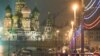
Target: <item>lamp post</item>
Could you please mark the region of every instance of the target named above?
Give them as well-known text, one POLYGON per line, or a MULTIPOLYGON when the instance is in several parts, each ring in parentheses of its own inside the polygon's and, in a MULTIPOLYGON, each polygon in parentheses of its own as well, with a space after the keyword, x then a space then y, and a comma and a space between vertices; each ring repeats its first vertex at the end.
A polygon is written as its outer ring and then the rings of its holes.
POLYGON ((71 20, 71 26, 73 30, 73 28, 74 22, 72 21, 71 20))
POLYGON ((74 26, 76 26, 76 14, 78 7, 77 3, 76 5, 75 3, 72 8, 73 8, 74 14, 74 24, 75 22, 74 26))
POLYGON ((56 33, 57 40, 56 40, 58 43, 59 37, 58 39, 59 33, 61 31, 57 30, 56 33))
POLYGON ((57 35, 60 31, 58 30, 56 31, 57 35))
MULTIPOLYGON (((76 14, 78 7, 77 3, 76 5, 75 3, 72 8, 74 12, 74 32, 75 32, 77 24, 76 25, 76 21, 77 15, 76 17, 77 12, 76 14)), ((75 39, 75 53, 76 51, 76 37, 75 39)), ((76 33, 75 34, 76 36, 76 33)))
POLYGON ((4 45, 2 45, 2 39, 3 35, 2 37, 3 32, 3 28, 4 27, 0 26, 0 56, 4 56, 4 45))
POLYGON ((82 52, 81 56, 84 56, 84 6, 85 8, 84 4, 84 0, 81 0, 82 4, 82 18, 81 31, 81 54, 82 52))
POLYGON ((59 39, 58 40, 59 33, 60 31, 58 29, 56 32, 57 42, 59 39))
MULTIPOLYGON (((61 31, 57 30, 56 31, 56 53, 59 48, 58 45, 58 40, 59 32, 61 31)), ((59 55, 59 54, 60 53, 56 54, 59 55)))
POLYGON ((71 21, 71 27, 72 27, 68 32, 68 34, 69 42, 73 34, 73 32, 74 28, 73 30, 74 23, 75 22, 71 21))
MULTIPOLYGON (((71 21, 71 27, 72 27, 69 33, 69 37, 73 37, 74 31, 74 21, 71 21)), ((72 45, 72 51, 74 47, 73 46, 73 42, 72 45)))
POLYGON ((10 36, 8 39, 8 56, 10 56, 10 36))

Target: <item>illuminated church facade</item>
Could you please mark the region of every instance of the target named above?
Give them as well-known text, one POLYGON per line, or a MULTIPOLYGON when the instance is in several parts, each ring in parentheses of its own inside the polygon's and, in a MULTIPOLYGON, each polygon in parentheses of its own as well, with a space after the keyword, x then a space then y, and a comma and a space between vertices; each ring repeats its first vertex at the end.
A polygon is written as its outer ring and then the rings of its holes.
MULTIPOLYGON (((41 30, 40 25, 40 19, 39 21, 40 12, 36 7, 32 10, 27 6, 24 0, 16 0, 15 10, 14 14, 12 14, 12 10, 9 5, 6 7, 5 11, 4 26, 4 40, 9 40, 7 39, 14 40, 34 40, 32 41, 39 40, 44 40, 52 38, 53 34, 52 35, 53 31, 53 22, 52 17, 51 19, 48 15, 48 19, 46 21, 46 26, 45 24, 43 32, 39 31, 41 30)), ((49 16, 49 13, 48 14, 49 16)))

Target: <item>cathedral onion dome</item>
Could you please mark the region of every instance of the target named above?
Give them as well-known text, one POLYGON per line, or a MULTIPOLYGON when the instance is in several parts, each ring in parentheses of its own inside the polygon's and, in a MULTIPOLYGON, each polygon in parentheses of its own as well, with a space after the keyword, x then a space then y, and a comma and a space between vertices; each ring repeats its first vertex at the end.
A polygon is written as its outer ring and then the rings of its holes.
POLYGON ((32 17, 36 16, 35 15, 39 16, 40 12, 36 6, 32 11, 32 17))
POLYGON ((23 17, 29 17, 30 13, 31 13, 31 9, 29 7, 25 6, 21 9, 23 10, 21 11, 23 15, 23 17))
POLYGON ((37 7, 35 7, 32 12, 33 13, 39 13, 40 12, 37 7))
POLYGON ((9 5, 8 5, 5 10, 7 11, 5 12, 11 13, 11 9, 9 5))
POLYGON ((5 10, 6 10, 6 16, 9 17, 11 16, 11 9, 9 5, 8 5, 5 10))
POLYGON ((25 4, 25 0, 17 0, 16 3, 17 4, 25 4))
POLYGON ((17 2, 25 2, 25 0, 17 0, 17 2))

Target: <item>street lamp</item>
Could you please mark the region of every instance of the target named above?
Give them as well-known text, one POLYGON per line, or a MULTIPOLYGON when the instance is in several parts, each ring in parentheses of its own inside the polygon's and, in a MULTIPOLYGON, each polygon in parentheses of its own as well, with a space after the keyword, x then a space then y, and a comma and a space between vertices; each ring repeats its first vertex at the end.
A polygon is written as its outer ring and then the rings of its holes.
POLYGON ((4 27, 0 27, 0 34, 2 32, 3 28, 4 27))
POLYGON ((1 44, 0 46, 0 56, 3 56, 3 52, 4 48, 1 44))
POLYGON ((75 27, 76 20, 76 16, 77 12, 76 14, 78 7, 78 5, 77 4, 73 4, 72 8, 74 12, 74 25, 75 27))
POLYGON ((60 31, 58 30, 56 31, 57 35, 60 31))
POLYGON ((59 32, 61 31, 57 30, 56 32, 57 42, 58 40, 59 32))
POLYGON ((60 31, 58 30, 56 30, 56 35, 58 41, 58 36, 60 31))
MULTIPOLYGON (((76 17, 77 12, 76 14, 78 7, 78 5, 77 4, 73 4, 72 8, 74 12, 74 32, 75 32, 77 24, 76 21, 77 15, 76 17)), ((75 39, 75 52, 76 50, 76 37, 75 39)), ((76 35, 76 34, 75 33, 75 35, 76 35)))
POLYGON ((71 26, 73 30, 74 23, 75 22, 71 21, 71 26))
POLYGON ((56 50, 57 48, 56 53, 58 49, 58 45, 59 41, 58 43, 59 37, 58 39, 59 35, 59 32, 61 31, 57 30, 56 31, 56 50))
POLYGON ((57 30, 56 32, 57 42, 58 40, 59 32, 61 31, 57 30))
MULTIPOLYGON (((84 4, 84 0, 81 0, 82 4, 82 18, 81 31, 81 53, 84 53, 84 9, 85 5, 84 4)), ((84 56, 84 54, 81 54, 81 56, 84 56)))

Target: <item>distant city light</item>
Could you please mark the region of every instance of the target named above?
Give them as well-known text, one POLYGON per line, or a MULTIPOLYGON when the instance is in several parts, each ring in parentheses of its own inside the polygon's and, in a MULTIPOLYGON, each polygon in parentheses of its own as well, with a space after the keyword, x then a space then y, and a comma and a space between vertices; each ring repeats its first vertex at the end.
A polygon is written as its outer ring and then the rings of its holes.
POLYGON ((2 32, 3 28, 4 27, 0 27, 0 34, 2 32))
POLYGON ((55 32, 59 33, 61 31, 58 30, 55 32))
POLYGON ((3 56, 3 49, 4 49, 2 45, 0 45, 0 56, 3 56))
POLYGON ((78 9, 78 5, 76 4, 74 4, 72 8, 72 9, 76 11, 78 9))
POLYGON ((67 47, 65 46, 63 46, 62 51, 62 53, 66 53, 66 51, 67 47))

